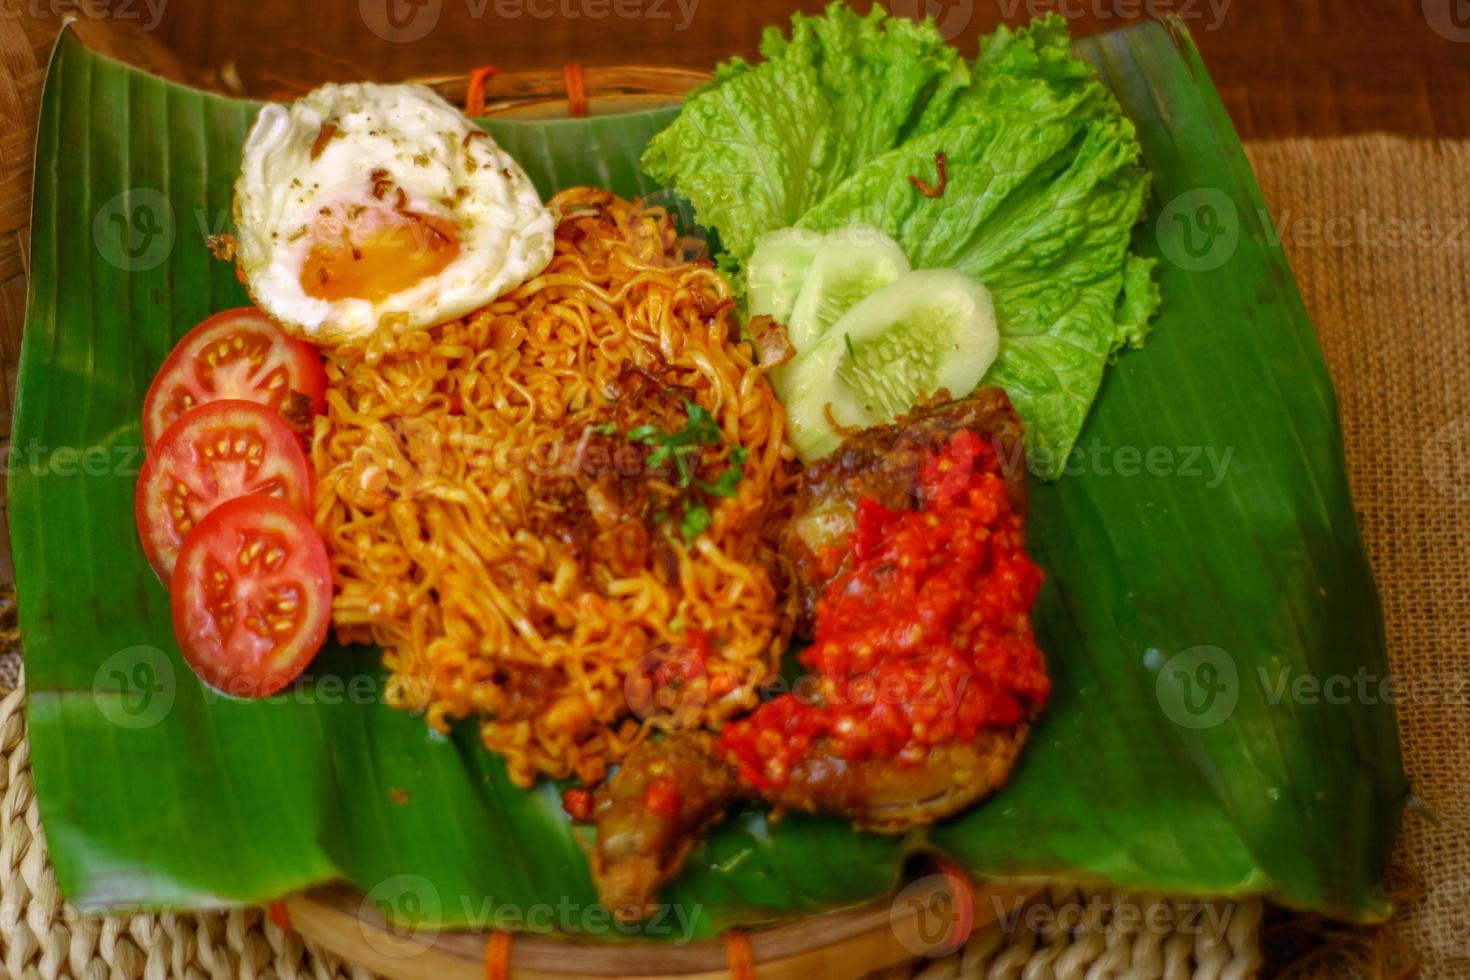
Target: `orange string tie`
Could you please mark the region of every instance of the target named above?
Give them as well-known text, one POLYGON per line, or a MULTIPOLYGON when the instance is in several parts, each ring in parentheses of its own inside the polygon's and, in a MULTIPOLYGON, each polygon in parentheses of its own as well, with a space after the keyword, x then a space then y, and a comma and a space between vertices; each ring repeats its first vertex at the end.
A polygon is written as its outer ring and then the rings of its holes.
POLYGON ((495 932, 489 938, 486 949, 485 962, 485 980, 508 980, 509 974, 512 934, 508 932, 495 932))
POLYGON ((744 931, 733 929, 725 932, 722 937, 726 948, 728 968, 731 980, 754 980, 755 975, 753 950, 748 936, 744 931))
POLYGON ((576 63, 564 66, 564 78, 568 99, 570 117, 581 118, 588 116, 588 106, 585 88, 585 80, 582 67, 576 63))
POLYGON ((465 115, 472 117, 479 117, 484 115, 486 88, 488 83, 497 73, 496 67, 492 65, 486 65, 474 69, 470 76, 465 99, 465 115))
POLYGON ((952 927, 944 947, 957 951, 968 942, 975 924, 975 884, 969 873, 949 858, 937 858, 936 863, 939 872, 948 879, 955 904, 952 913, 952 927))
POLYGON ((291 931, 291 923, 287 907, 283 901, 273 901, 267 907, 269 918, 277 927, 286 932, 291 931))

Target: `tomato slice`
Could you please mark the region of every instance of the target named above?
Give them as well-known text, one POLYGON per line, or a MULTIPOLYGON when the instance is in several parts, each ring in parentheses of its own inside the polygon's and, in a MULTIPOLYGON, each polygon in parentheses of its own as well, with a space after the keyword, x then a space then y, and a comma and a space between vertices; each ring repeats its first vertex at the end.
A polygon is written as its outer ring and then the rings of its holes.
POLYGON ((195 327, 173 349, 152 382, 144 402, 143 431, 145 448, 151 446, 169 425, 188 410, 203 403, 223 399, 240 399, 259 402, 293 418, 308 402, 312 415, 324 411, 327 381, 321 358, 312 345, 289 337, 263 313, 251 306, 218 313, 195 327), (305 398, 291 399, 292 391, 305 398))
POLYGON ((289 504, 271 497, 252 495, 229 500, 210 512, 185 539, 170 583, 174 628, 185 659, 204 683, 227 694, 242 697, 262 697, 280 690, 297 677, 324 643, 331 615, 332 584, 326 547, 307 517, 289 504))
POLYGON ((165 584, 170 580, 181 545, 194 526, 223 501, 252 493, 277 497, 306 514, 311 510, 311 470, 298 438, 279 415, 257 402, 226 400, 203 404, 184 414, 166 430, 150 452, 140 472, 135 493, 135 519, 145 555, 165 584))

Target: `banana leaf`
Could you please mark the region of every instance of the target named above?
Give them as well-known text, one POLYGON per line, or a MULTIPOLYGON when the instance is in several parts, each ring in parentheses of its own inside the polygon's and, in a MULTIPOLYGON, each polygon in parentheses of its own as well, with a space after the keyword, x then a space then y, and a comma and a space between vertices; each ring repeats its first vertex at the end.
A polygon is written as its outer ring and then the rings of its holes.
MULTIPOLYGON (((665 896, 696 935, 868 900, 895 888, 909 854, 939 849, 979 876, 1050 876, 1179 895, 1267 895, 1292 906, 1366 920, 1386 913, 1378 882, 1408 793, 1389 699, 1304 697, 1297 680, 1387 676, 1381 615, 1348 490, 1333 391, 1309 322, 1244 155, 1195 49, 1180 26, 1151 24, 1080 42, 1135 122, 1155 181, 1137 246, 1159 259, 1164 306, 1148 345, 1113 366, 1065 477, 1034 489, 1032 548, 1048 579, 1035 618, 1055 679, 1055 696, 1007 790, 951 823, 896 839, 861 834, 839 821, 737 810, 705 841, 665 896)), ((437 736, 419 718, 384 706, 377 650, 328 647, 299 686, 266 701, 234 701, 204 689, 177 654, 166 594, 142 556, 133 527, 132 488, 140 457, 139 406, 152 375, 181 333, 212 312, 246 301, 230 266, 209 257, 205 236, 226 229, 240 145, 257 106, 172 85, 95 54, 66 32, 49 68, 36 158, 31 280, 11 463, 11 515, 36 791, 62 891, 83 908, 170 908, 258 902, 332 879, 349 879, 390 916, 437 925, 490 925, 499 911, 552 902, 586 910, 595 903, 580 835, 563 814, 555 785, 519 791, 468 728, 437 736)), ((657 193, 636 166, 643 144, 673 117, 667 110, 579 120, 486 123, 544 192, 588 182, 628 195, 657 193)))

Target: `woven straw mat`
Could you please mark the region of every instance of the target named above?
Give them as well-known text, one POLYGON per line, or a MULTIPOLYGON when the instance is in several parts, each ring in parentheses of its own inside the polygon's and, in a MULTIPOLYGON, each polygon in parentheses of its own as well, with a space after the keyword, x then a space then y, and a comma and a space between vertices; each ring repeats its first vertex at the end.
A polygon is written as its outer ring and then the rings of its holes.
MULTIPOLYGON (((1470 739, 1463 738, 1464 698, 1455 696, 1470 650, 1470 328, 1470 199, 1470 144, 1415 142, 1386 137, 1259 143, 1248 148, 1336 381, 1356 503, 1382 594, 1394 673, 1407 679, 1443 678, 1444 696, 1423 694, 1424 685, 1404 685, 1416 695, 1399 703, 1403 743, 1416 794, 1433 818, 1408 813, 1397 859, 1419 882, 1390 929, 1420 950, 1425 978, 1470 977, 1470 796, 1460 788, 1470 769, 1470 739)), ((103 918, 83 917, 64 904, 47 860, 30 777, 20 690, 0 701, 0 780, 0 971, 11 977, 191 977, 368 978, 364 972, 278 928, 259 910, 103 918)), ((912 964, 897 973, 937 980, 963 976, 1013 980, 1249 978, 1260 970, 1260 905, 1235 906, 1217 929, 1162 934, 1119 927, 1107 913, 1107 901, 1150 902, 1156 899, 1104 895, 1102 905, 1077 892, 1054 888, 1044 901, 1088 909, 1069 929, 982 930, 951 958, 912 964)))

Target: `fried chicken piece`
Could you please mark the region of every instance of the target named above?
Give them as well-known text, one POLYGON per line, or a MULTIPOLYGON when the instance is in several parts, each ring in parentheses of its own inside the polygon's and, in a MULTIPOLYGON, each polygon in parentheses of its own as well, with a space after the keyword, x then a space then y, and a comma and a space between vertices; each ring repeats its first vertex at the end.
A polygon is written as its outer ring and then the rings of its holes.
POLYGON ((861 829, 885 833, 901 833, 913 827, 928 825, 958 813, 1003 786, 1025 742, 1028 725, 1012 729, 986 729, 972 743, 935 746, 919 764, 890 759, 870 759, 852 763, 833 752, 825 741, 818 741, 793 769, 789 780, 779 791, 769 791, 761 795, 779 808, 846 817, 861 829))
POLYGON ((602 902, 625 922, 641 918, 655 891, 677 873, 688 853, 705 830, 716 821, 741 793, 735 769, 718 756, 715 736, 705 731, 684 731, 659 741, 647 740, 632 748, 615 777, 598 789, 593 812, 597 828, 597 846, 591 857, 591 868, 602 902))
POLYGON ((844 570, 850 551, 845 547, 854 527, 858 499, 865 497, 896 511, 917 506, 918 469, 924 458, 960 429, 967 429, 996 447, 1014 508, 1024 516, 1027 509, 1026 471, 1021 426, 1007 395, 1001 388, 981 388, 967 398, 956 401, 937 401, 921 407, 895 424, 872 427, 846 439, 835 451, 804 469, 795 498, 792 518, 783 530, 780 544, 783 557, 795 573, 799 615, 796 631, 809 636, 814 625, 816 601, 827 584, 844 570))
MULTIPOLYGON (((602 899, 623 920, 642 917, 657 889, 676 875, 694 843, 738 799, 763 799, 778 809, 843 816, 865 829, 894 834, 952 816, 1003 786, 1016 761, 1048 688, 1044 674, 1022 678, 1014 723, 982 726, 970 738, 908 748, 902 754, 855 757, 836 732, 821 728, 777 780, 751 768, 750 751, 742 759, 732 752, 729 736, 744 721, 727 728, 723 740, 706 732, 682 731, 637 746, 611 781, 599 789, 593 809, 599 837, 591 868, 602 899)), ((783 554, 796 573, 807 627, 816 621, 819 600, 830 585, 844 586, 863 549, 855 546, 860 507, 881 507, 895 516, 922 509, 935 487, 933 472, 920 470, 961 431, 992 447, 996 498, 1008 498, 1015 539, 1005 545, 1022 551, 1026 496, 1021 428, 1007 397, 998 389, 984 389, 964 400, 926 406, 893 425, 880 426, 849 437, 837 451, 804 470, 793 517, 782 538, 783 554)), ((824 711, 822 705, 796 705, 788 700, 782 706, 788 716, 824 711)), ((776 709, 777 702, 767 702, 751 718, 776 709)), ((1020 631, 1030 643, 1029 621, 1020 631)), ((1021 605, 1028 610, 1035 591, 1021 605)))

